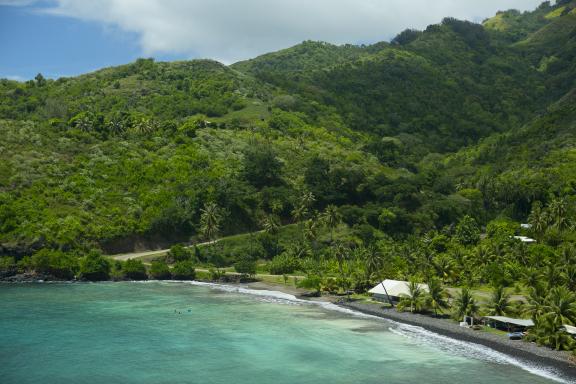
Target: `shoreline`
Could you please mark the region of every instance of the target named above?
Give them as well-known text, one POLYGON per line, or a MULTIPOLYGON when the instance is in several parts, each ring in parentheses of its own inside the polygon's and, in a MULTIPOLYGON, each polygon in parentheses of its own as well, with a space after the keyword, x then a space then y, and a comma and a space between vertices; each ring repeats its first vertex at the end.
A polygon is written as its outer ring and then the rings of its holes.
POLYGON ((436 318, 428 316, 403 312, 398 312, 394 309, 383 308, 377 305, 352 301, 336 303, 341 307, 389 320, 413 326, 417 326, 437 334, 457 340, 481 345, 529 364, 538 368, 550 368, 562 378, 568 380, 574 380, 576 376, 576 365, 569 360, 569 352, 553 350, 546 347, 541 347, 534 343, 530 343, 519 340, 509 340, 501 336, 480 331, 476 331, 463 327, 449 320, 436 318))
POLYGON ((262 282, 246 283, 237 285, 254 289, 273 290, 294 295, 299 299, 320 302, 330 302, 346 309, 408 325, 420 327, 426 330, 452 339, 481 345, 511 357, 536 368, 551 369, 563 379, 576 382, 576 362, 569 360, 571 353, 564 351, 558 351, 532 343, 516 340, 510 340, 499 335, 478 331, 463 327, 450 320, 406 312, 398 312, 394 309, 384 308, 380 305, 353 301, 348 302, 342 301, 340 297, 330 296, 323 296, 316 298, 301 296, 308 291, 293 287, 262 282))
MULTIPOLYGON (((394 309, 384 308, 380 305, 357 301, 346 302, 344 297, 330 296, 311 297, 306 295, 309 291, 297 287, 260 281, 242 283, 226 282, 196 281, 203 283, 212 283, 254 290, 261 290, 277 292, 290 295, 300 300, 321 303, 331 303, 345 309, 412 326, 420 327, 428 331, 456 340, 484 346, 508 356, 535 368, 543 369, 555 374, 560 378, 569 383, 576 383, 576 361, 571 361, 569 352, 554 350, 518 340, 513 341, 498 335, 480 331, 476 331, 460 326, 455 322, 445 319, 406 312, 398 312, 394 309)), ((3 282, 8 284, 47 283, 68 283, 72 281, 42 281, 37 280, 22 282, 3 282)), ((150 281, 183 282, 171 280, 146 280, 150 281)), ((78 280, 71 283, 83 283, 78 280)))

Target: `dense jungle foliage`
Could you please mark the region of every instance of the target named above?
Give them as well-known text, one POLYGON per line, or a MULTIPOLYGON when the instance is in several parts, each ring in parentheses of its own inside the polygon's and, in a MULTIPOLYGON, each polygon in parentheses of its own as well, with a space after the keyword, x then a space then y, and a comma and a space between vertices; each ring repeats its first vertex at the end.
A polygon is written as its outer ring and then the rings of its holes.
POLYGON ((82 277, 91 280, 114 278, 195 278, 194 265, 221 268, 233 265, 242 274, 252 275, 260 268, 277 275, 299 273, 308 276, 300 283, 312 289, 363 291, 381 278, 417 279, 440 287, 434 301, 413 299, 406 306, 414 310, 443 311, 443 284, 464 289, 452 302, 460 307, 455 316, 478 313, 479 308, 466 288, 493 286, 496 290, 485 312, 533 317, 537 324, 536 340, 558 348, 571 349, 574 343, 557 332, 563 324, 576 324, 576 220, 576 2, 563 0, 552 5, 547 1, 531 12, 504 11, 480 24, 448 18, 422 31, 405 30, 390 42, 366 46, 338 45, 308 41, 288 49, 229 66, 206 60, 166 63, 145 59, 73 78, 46 79, 40 74, 26 83, 0 79, 0 252, 3 275, 31 269, 61 278, 82 277), (158 261, 148 270, 140 262, 112 263, 99 255, 182 243, 197 243, 242 233, 246 235, 197 249, 192 255, 176 249, 168 259, 174 269, 158 261), (515 234, 534 237, 538 242, 528 245, 514 238, 515 234))

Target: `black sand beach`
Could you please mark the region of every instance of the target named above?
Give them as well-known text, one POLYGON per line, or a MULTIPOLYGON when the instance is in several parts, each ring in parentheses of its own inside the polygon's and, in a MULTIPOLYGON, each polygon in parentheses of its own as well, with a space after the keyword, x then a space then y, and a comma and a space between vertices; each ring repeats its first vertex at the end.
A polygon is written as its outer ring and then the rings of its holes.
POLYGON ((454 322, 422 315, 398 312, 394 309, 384 308, 379 305, 351 301, 338 303, 338 305, 364 313, 407 324, 422 327, 427 330, 452 338, 482 345, 526 362, 533 366, 553 369, 564 378, 576 382, 576 364, 571 360, 569 352, 551 350, 533 343, 524 342, 519 340, 509 340, 499 335, 473 330, 461 326, 454 322))

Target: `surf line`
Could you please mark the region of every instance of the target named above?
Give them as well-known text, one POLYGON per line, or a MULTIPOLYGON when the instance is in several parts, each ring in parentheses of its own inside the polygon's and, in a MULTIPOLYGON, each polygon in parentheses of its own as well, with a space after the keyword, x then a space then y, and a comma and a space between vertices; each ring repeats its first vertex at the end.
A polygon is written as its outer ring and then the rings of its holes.
POLYGON ((148 281, 149 283, 178 284, 185 284, 204 287, 227 292, 244 294, 261 298, 273 303, 295 305, 315 305, 330 311, 338 312, 355 317, 360 318, 386 322, 390 324, 389 330, 396 334, 407 338, 417 343, 423 343, 428 346, 441 349, 450 353, 461 355, 465 352, 469 357, 470 351, 474 351, 474 359, 493 363, 514 365, 532 374, 546 378, 560 383, 571 384, 552 369, 536 366, 495 350, 483 345, 441 335, 419 326, 410 325, 381 317, 364 313, 328 302, 300 299, 293 295, 279 291, 246 288, 238 286, 225 284, 195 281, 166 280, 164 281, 148 281))

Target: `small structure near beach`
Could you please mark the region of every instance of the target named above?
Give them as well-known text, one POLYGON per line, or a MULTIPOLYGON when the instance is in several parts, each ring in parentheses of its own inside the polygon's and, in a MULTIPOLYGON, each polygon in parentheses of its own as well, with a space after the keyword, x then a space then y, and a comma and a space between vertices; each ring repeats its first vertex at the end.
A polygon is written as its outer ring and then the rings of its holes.
POLYGON ((567 325, 563 325, 561 330, 569 334, 572 338, 576 340, 576 327, 574 326, 567 325))
POLYGON ((531 244, 536 242, 536 240, 528 237, 526 236, 513 236, 514 239, 519 240, 523 243, 531 244))
MULTIPOLYGON (((410 296, 409 282, 405 281, 392 280, 386 279, 368 291, 368 292, 372 294, 373 298, 379 301, 389 302, 398 301, 400 300, 402 296, 410 296)), ((429 288, 427 284, 417 284, 421 291, 425 292, 429 292, 429 288)))
POLYGON ((504 331, 511 332, 525 332, 529 328, 534 326, 534 322, 530 319, 518 319, 502 316, 486 316, 482 319, 484 319, 488 326, 497 329, 504 331))

